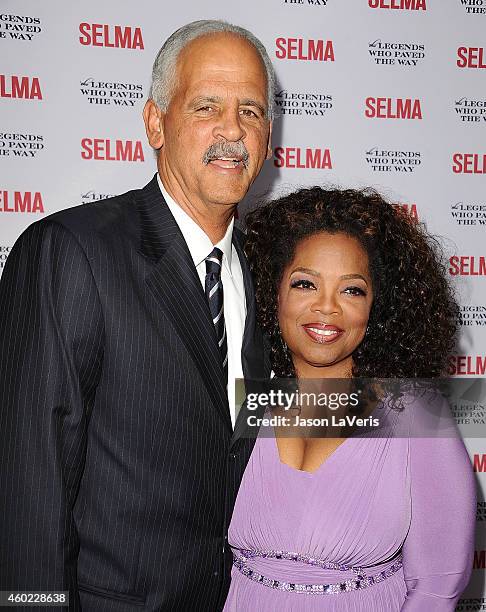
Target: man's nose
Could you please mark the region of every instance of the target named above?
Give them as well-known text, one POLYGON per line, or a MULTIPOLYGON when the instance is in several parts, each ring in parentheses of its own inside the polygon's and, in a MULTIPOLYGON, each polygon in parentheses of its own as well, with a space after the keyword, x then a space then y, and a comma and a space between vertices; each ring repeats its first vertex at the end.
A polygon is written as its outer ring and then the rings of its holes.
POLYGON ((223 139, 227 141, 237 142, 245 137, 246 133, 241 122, 241 117, 238 109, 228 109, 219 115, 217 123, 213 131, 213 136, 217 139, 223 139))

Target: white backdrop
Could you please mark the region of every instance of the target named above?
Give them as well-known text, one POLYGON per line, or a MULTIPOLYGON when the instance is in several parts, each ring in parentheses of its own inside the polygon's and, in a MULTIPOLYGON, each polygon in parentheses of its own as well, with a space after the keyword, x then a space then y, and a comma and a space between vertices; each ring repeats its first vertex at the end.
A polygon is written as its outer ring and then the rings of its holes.
MULTIPOLYGON (((62 208, 89 202, 145 185, 155 172, 155 157, 146 142, 141 113, 148 89, 152 61, 166 36, 186 22, 203 18, 222 18, 250 29, 265 43, 280 78, 276 103, 281 112, 274 129, 274 159, 268 162, 241 209, 259 197, 307 185, 375 186, 444 238, 463 311, 461 343, 450 362, 450 375, 473 377, 486 375, 486 0, 249 0, 243 3, 209 0, 131 2, 116 0, 69 3, 62 1, 0 0, 0 165, 0 275, 9 251, 19 234, 31 223, 62 208)), ((473 578, 457 610, 486 610, 484 579, 486 563, 486 445, 482 438, 466 439, 480 486, 477 539, 473 578)))

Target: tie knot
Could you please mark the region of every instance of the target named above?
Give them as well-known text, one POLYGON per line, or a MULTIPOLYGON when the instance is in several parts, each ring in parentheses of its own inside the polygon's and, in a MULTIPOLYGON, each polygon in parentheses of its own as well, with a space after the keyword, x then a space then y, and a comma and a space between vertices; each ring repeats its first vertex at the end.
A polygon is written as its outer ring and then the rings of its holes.
POLYGON ((219 275, 221 271, 223 252, 218 247, 214 247, 213 251, 210 254, 206 259, 206 274, 211 274, 211 273, 219 275))

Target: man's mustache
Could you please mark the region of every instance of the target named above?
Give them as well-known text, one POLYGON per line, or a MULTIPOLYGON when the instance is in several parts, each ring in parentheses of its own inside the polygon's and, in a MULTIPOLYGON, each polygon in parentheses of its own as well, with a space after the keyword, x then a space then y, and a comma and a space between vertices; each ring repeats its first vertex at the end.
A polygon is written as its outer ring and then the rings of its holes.
POLYGON ((241 160, 246 169, 248 166, 249 154, 243 142, 241 141, 232 142, 224 141, 218 141, 210 146, 205 153, 203 157, 203 163, 206 165, 216 159, 225 158, 241 160))

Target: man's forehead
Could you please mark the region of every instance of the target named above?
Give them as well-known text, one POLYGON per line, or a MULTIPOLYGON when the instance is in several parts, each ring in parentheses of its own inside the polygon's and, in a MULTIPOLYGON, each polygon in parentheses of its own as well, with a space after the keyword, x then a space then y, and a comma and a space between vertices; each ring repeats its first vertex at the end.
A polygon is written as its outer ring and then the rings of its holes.
POLYGON ((258 52, 249 41, 241 37, 224 33, 200 37, 189 43, 180 53, 177 64, 179 80, 194 82, 205 80, 224 83, 224 82, 245 83, 266 86, 266 73, 264 64, 258 52))
POLYGON ((266 92, 265 83, 250 79, 246 80, 229 79, 223 76, 219 78, 199 79, 180 81, 179 84, 188 96, 203 96, 215 98, 224 98, 229 96, 241 98, 244 97, 257 97, 266 98, 266 92))

